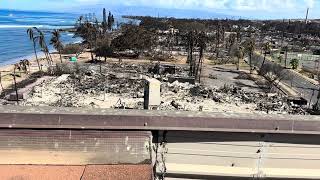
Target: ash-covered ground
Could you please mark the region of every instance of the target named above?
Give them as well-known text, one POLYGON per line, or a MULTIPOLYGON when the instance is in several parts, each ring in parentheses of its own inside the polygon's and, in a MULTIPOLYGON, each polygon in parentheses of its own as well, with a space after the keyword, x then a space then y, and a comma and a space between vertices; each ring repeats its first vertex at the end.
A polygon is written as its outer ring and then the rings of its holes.
MULTIPOLYGON (((272 94, 263 92, 251 91, 245 88, 240 88, 226 82, 223 86, 206 85, 207 81, 203 84, 199 84, 193 85, 188 83, 168 82, 168 74, 158 75, 153 74, 154 64, 139 65, 129 64, 113 64, 93 65, 68 65, 57 67, 53 70, 56 77, 34 87, 28 98, 20 104, 27 106, 47 106, 70 107, 109 108, 143 109, 145 76, 158 78, 162 82, 161 89, 161 103, 159 110, 203 111, 218 112, 252 113, 265 114, 306 114, 305 109, 287 102, 287 97, 276 94, 272 94)), ((176 70, 176 74, 184 76, 187 75, 187 68, 179 67, 176 70)))

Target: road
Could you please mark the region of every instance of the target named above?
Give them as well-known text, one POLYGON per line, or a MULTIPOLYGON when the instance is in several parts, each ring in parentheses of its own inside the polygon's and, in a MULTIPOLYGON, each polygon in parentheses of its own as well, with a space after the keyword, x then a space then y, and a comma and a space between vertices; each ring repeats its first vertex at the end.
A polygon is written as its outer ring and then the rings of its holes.
POLYGON ((246 73, 237 71, 235 66, 234 65, 230 66, 226 65, 214 65, 216 66, 208 65, 204 65, 203 68, 202 74, 202 78, 201 82, 207 86, 212 88, 217 87, 221 88, 227 85, 231 86, 240 87, 244 90, 250 92, 263 92, 263 91, 254 81, 247 79, 241 77, 246 77, 246 73), (210 75, 214 77, 216 78, 210 78, 210 75))
MULTIPOLYGON (((286 70, 289 78, 287 79, 282 80, 282 82, 298 91, 298 93, 310 103, 311 101, 311 105, 315 104, 317 101, 317 96, 319 92, 319 86, 313 84, 302 77, 293 72, 289 71, 291 70, 286 70)), ((254 62, 251 62, 260 68, 263 61, 263 57, 258 55, 255 55, 252 60, 254 62)), ((270 63, 270 64, 275 62, 268 61, 265 61, 266 64, 270 63)))

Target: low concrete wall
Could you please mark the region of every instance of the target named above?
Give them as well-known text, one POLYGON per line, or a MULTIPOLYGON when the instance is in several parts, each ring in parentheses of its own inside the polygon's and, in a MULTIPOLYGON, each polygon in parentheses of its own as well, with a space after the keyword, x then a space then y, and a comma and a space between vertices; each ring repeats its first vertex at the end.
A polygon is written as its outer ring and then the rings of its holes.
POLYGON ((62 130, 0 130, 0 153, 5 155, 0 158, 0 165, 4 165, 8 164, 13 165, 27 164, 38 165, 92 165, 127 164, 151 164, 150 150, 151 138, 151 132, 113 131, 84 131, 62 130))
MULTIPOLYGON (((319 135, 298 135, 276 134, 235 133, 195 132, 167 131, 163 140, 163 132, 160 132, 160 141, 165 140, 166 144, 162 148, 166 149, 165 157, 166 177, 205 179, 294 179, 320 179, 320 169, 318 165, 320 162, 320 144, 319 135)), ((157 157, 162 157, 160 152, 157 157)), ((160 163, 160 168, 164 165, 160 163)))

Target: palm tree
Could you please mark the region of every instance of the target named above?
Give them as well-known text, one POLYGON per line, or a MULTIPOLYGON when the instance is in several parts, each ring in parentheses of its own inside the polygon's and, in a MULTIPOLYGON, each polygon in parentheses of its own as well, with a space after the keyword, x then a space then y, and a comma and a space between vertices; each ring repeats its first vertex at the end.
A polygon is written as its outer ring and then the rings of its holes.
POLYGON ((43 34, 39 35, 39 39, 38 37, 39 41, 38 39, 39 42, 38 42, 42 50, 46 57, 48 64, 50 64, 50 56, 49 58, 47 51, 48 53, 47 45, 46 47, 45 39, 43 34))
POLYGON ((267 43, 264 43, 262 48, 264 52, 264 59, 262 63, 261 68, 263 68, 263 66, 264 66, 267 54, 268 52, 269 54, 271 50, 271 46, 269 42, 265 42, 267 43))
POLYGON ((196 71, 196 75, 195 79, 197 80, 197 77, 199 77, 199 84, 201 81, 201 76, 203 63, 204 59, 203 59, 207 41, 208 41, 206 36, 204 32, 200 32, 202 33, 199 33, 197 39, 198 37, 198 45, 200 49, 199 50, 199 61, 197 65, 196 71))
POLYGON ((35 35, 34 28, 29 28, 27 31, 28 36, 29 34, 29 39, 32 41, 33 45, 33 47, 37 63, 39 69, 41 72, 41 68, 37 54, 36 46, 36 42, 37 38, 35 35))
POLYGON ((61 36, 59 31, 58 30, 54 30, 52 33, 52 37, 50 41, 50 44, 53 45, 53 46, 58 52, 60 56, 61 63, 63 63, 61 53, 62 48, 63 50, 63 45, 61 41, 61 36))
POLYGON ((4 91, 4 88, 2 82, 2 75, 0 70, 0 83, 1 91, 4 91))
POLYGON ((79 24, 77 25, 81 26, 84 18, 83 16, 80 16, 77 21, 79 24))
POLYGON ((283 49, 285 52, 285 68, 287 68, 287 64, 288 54, 288 50, 289 50, 288 46, 284 46, 283 49))
POLYGON ((216 34, 216 58, 217 60, 219 56, 219 52, 220 38, 220 24, 219 22, 217 27, 216 34))
POLYGON ((232 46, 236 43, 236 35, 235 34, 231 34, 228 39, 228 40, 226 44, 226 49, 228 49, 229 54, 231 51, 232 46))
POLYGON ((238 59, 237 68, 238 72, 240 69, 240 60, 243 59, 244 55, 244 48, 242 46, 238 46, 235 53, 235 57, 238 59))
POLYGON ((38 28, 34 28, 38 31, 39 35, 38 37, 39 43, 39 44, 45 54, 49 65, 53 62, 47 45, 46 42, 44 33, 39 29, 38 28))
POLYGON ((16 98, 17 103, 19 106, 19 97, 17 84, 16 77, 17 77, 16 73, 16 69, 21 67, 18 65, 20 64, 15 64, 14 66, 14 70, 13 74, 10 75, 13 76, 14 86, 16 98))
POLYGON ((245 45, 244 47, 246 52, 248 53, 249 57, 250 75, 251 74, 252 74, 253 67, 252 66, 252 59, 253 53, 255 49, 255 43, 254 39, 251 38, 246 40, 244 45, 245 45))
POLYGON ((88 47, 90 50, 91 55, 91 59, 94 60, 93 54, 93 50, 97 37, 97 33, 99 32, 94 25, 87 21, 76 29, 78 30, 75 33, 75 37, 81 37, 88 46, 88 47))

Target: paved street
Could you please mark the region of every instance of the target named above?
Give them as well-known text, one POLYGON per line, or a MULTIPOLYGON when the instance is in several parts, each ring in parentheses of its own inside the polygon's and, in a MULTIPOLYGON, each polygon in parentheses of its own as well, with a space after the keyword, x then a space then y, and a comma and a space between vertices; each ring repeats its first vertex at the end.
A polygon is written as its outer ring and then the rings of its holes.
POLYGON ((233 65, 214 65, 216 66, 208 65, 204 65, 202 73, 202 83, 209 87, 218 87, 220 88, 225 86, 226 85, 238 87, 240 87, 244 90, 250 92, 263 92, 263 90, 253 81, 245 78, 246 76, 247 78, 246 73, 237 71, 235 66, 233 65), (212 76, 215 78, 210 78, 210 76, 212 76))
MULTIPOLYGON (((299 92, 301 96, 310 102, 310 98, 311 99, 311 103, 312 105, 316 103, 319 87, 306 80, 300 76, 295 73, 288 70, 287 69, 288 77, 290 78, 282 80, 282 82, 292 87, 299 92)), ((258 57, 259 56, 253 56, 256 57, 252 59, 254 64, 260 68, 263 61, 263 57, 262 56, 258 57)), ((265 62, 266 64, 271 63, 273 63, 274 62, 266 61, 265 62)))

